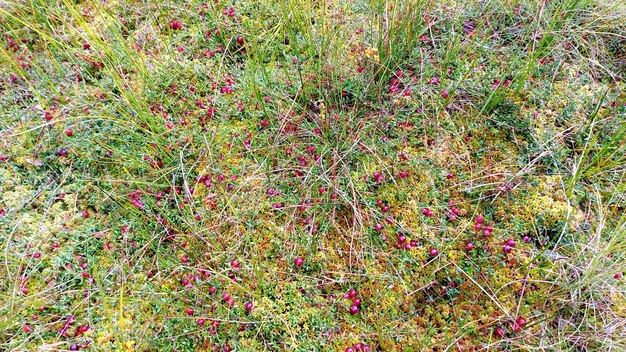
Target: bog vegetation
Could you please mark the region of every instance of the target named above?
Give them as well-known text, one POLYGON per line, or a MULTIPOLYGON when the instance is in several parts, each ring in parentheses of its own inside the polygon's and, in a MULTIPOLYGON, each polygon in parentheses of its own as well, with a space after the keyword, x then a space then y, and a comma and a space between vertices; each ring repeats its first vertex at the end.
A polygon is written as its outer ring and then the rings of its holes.
POLYGON ((22 351, 82 350, 105 351, 621 351, 626 350, 626 173, 626 3, 606 0, 492 0, 488 1, 372 0, 187 0, 3 0, 0 11, 0 349, 22 351))

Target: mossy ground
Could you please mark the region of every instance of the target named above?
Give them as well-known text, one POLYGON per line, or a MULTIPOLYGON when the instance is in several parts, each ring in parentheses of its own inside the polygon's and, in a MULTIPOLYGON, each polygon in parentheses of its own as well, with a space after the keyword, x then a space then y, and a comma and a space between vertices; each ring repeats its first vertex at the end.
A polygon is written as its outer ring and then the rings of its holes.
POLYGON ((624 4, 601 1, 335 1, 291 0, 269 1, 32 1, 0 2, 3 35, 0 62, 0 220, 2 260, 0 267, 0 347, 7 350, 206 350, 341 351, 360 342, 380 351, 567 350, 585 351, 626 350, 625 237, 626 96, 624 92, 626 15, 624 4), (349 314, 352 299, 343 298, 353 288, 362 302, 358 314, 349 314), (502 250, 508 239, 516 242, 509 254, 502 250), (523 328, 514 326, 520 316, 528 322, 523 328))

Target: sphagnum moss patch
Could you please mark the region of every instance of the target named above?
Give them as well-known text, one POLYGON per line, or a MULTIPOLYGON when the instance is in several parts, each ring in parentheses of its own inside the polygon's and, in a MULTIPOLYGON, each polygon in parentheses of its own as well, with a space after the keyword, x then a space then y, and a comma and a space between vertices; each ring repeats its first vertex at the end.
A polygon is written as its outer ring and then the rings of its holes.
POLYGON ((625 265, 624 168, 626 161, 626 103, 623 84, 626 7, 601 1, 458 2, 398 1, 223 1, 6 2, 0 6, 1 43, 0 56, 0 256, 0 347, 5 350, 238 351, 324 351, 625 350, 625 265))

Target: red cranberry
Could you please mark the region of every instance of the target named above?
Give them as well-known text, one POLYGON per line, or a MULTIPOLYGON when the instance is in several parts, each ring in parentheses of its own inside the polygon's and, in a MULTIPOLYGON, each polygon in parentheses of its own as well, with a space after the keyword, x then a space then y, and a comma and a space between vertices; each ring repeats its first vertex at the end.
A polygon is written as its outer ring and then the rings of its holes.
POLYGON ((434 257, 438 255, 439 253, 437 249, 433 248, 429 251, 430 256, 434 257))
POLYGON ((85 218, 89 218, 90 214, 88 211, 84 211, 82 214, 83 217, 85 218))
POLYGON ((294 263, 296 266, 300 267, 302 266, 304 262, 302 258, 298 257, 294 260, 294 263))
POLYGON ((355 314, 359 312, 359 307, 355 305, 352 305, 350 308, 350 312, 351 314, 355 314))
POLYGON ((252 310, 254 306, 252 302, 247 302, 245 305, 245 309, 249 311, 251 311, 252 310))
POLYGON ((28 333, 32 330, 30 325, 26 325, 23 327, 23 331, 26 333, 28 333))
POLYGON ((483 223, 484 219, 482 216, 477 216, 476 219, 476 223, 483 223))
POLYGON ((506 253, 510 253, 512 249, 510 246, 506 245, 505 244, 502 248, 503 252, 506 253))
POLYGON ((621 273, 617 273, 614 275, 614 279, 618 279, 622 278, 623 274, 621 273))
POLYGON ((73 135, 73 131, 70 129, 66 129, 65 132, 65 134, 69 137, 73 135))
POLYGON ((198 325, 203 326, 205 324, 205 320, 203 319, 198 319, 197 323, 198 325))
POLYGON ((500 337, 504 337, 505 333, 505 330, 501 327, 497 327, 495 330, 495 332, 496 336, 500 337))
POLYGON ((511 246, 509 247, 514 247, 516 243, 513 239, 510 239, 506 241, 506 245, 511 246))
POLYGON ((465 249, 469 251, 471 250, 475 248, 475 247, 472 242, 467 242, 466 245, 465 249))
POLYGON ((361 299, 359 298, 354 298, 353 303, 353 305, 358 306, 362 305, 361 304, 361 299))
POLYGON ((444 90, 441 94, 442 98, 447 99, 449 95, 447 90, 444 90))
POLYGON ((170 28, 176 30, 180 30, 182 27, 182 22, 181 24, 180 20, 177 20, 170 22, 169 25, 170 28))
POLYGON ((187 308, 186 310, 186 314, 188 315, 192 315, 194 314, 194 310, 191 308, 187 308))
POLYGON ((231 299, 231 297, 229 293, 225 292, 222 294, 222 298, 227 301, 231 299))
POLYGON ((345 349, 345 352, 355 352, 355 350, 351 347, 349 347, 345 349))
POLYGON ((357 293, 355 289, 350 289, 348 292, 348 296, 350 297, 354 297, 358 294, 357 293))

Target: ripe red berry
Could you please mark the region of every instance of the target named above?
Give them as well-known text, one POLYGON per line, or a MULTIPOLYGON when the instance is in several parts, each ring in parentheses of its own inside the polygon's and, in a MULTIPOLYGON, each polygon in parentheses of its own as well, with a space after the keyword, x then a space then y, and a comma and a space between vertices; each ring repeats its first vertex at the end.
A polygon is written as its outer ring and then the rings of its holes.
POLYGON ((350 289, 348 292, 348 296, 350 297, 354 297, 358 294, 357 293, 355 289, 350 289))
POLYGON ((231 299, 230 293, 229 295, 227 292, 225 292, 222 294, 222 298, 227 301, 231 299))
POLYGON ((194 310, 191 308, 187 308, 186 310, 186 314, 188 315, 192 315, 194 314, 194 310))
POLYGON ((355 352, 355 350, 351 347, 349 347, 345 349, 345 352, 355 352))
POLYGON ((469 251, 471 250, 475 248, 475 247, 472 242, 467 242, 466 245, 465 249, 469 251))
POLYGON ((614 279, 618 279, 622 278, 623 274, 621 273, 617 273, 614 275, 614 279))
POLYGON ((178 30, 182 28, 182 24, 181 24, 180 20, 176 20, 169 23, 169 26, 171 29, 178 30))
POLYGON ((500 337, 504 337, 505 333, 505 330, 501 327, 497 327, 495 330, 495 332, 496 336, 500 337))
POLYGON ((252 302, 247 302, 245 305, 245 309, 249 311, 251 311, 252 310, 254 306, 252 302))
POLYGON ((32 330, 30 326, 29 325, 25 325, 23 328, 23 331, 26 333, 28 333, 32 330))
POLYGON ((447 90, 444 90, 441 94, 442 98, 447 99, 449 95, 447 90))
POLYGON ((502 248, 503 252, 506 253, 510 253, 512 249, 510 246, 506 245, 505 244, 502 248))
POLYGON ((514 247, 516 243, 515 240, 511 239, 509 239, 506 241, 506 245, 511 246, 509 247, 514 247))
POLYGON ((302 258, 298 257, 294 260, 294 263, 296 266, 300 267, 302 266, 304 262, 302 258))
POLYGON ((355 314, 359 312, 359 307, 355 305, 352 305, 350 308, 350 312, 351 314, 355 314))
POLYGON ((198 325, 203 326, 205 324, 205 320, 203 319, 198 319, 197 323, 198 325))
POLYGON ((482 216, 477 216, 476 219, 476 223, 483 223, 484 219, 482 216))
POLYGON ((65 134, 69 137, 73 135, 73 131, 70 129, 66 129, 65 132, 65 134))
POLYGON ((526 326, 527 322, 525 318, 521 317, 519 317, 516 319, 516 323, 521 327, 522 327, 526 326))
POLYGON ((429 251, 430 256, 434 257, 438 255, 439 253, 437 249, 433 248, 429 251))
POLYGON ((358 306, 362 305, 361 304, 361 299, 359 298, 354 298, 353 303, 353 305, 358 306))
POLYGON ((90 214, 88 211, 84 211, 82 214, 83 217, 85 218, 89 218, 90 214))

